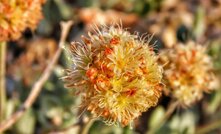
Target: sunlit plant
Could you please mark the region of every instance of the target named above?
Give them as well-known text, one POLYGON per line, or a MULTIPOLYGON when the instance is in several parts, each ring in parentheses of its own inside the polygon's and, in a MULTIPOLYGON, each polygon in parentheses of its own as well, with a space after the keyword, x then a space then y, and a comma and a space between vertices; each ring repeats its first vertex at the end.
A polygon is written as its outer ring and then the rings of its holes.
POLYGON ((167 86, 166 93, 168 93, 179 102, 179 104, 185 107, 185 106, 189 106, 196 102, 202 98, 204 93, 208 93, 209 92, 217 87, 217 80, 213 73, 214 69, 213 68, 213 63, 211 58, 207 53, 206 51, 207 47, 197 44, 193 42, 189 42, 185 44, 179 44, 175 45, 173 49, 167 50, 163 50, 160 55, 160 60, 164 65, 165 63, 164 70, 164 74, 167 86))
POLYGON ((153 50, 154 45, 150 45, 150 37, 147 41, 135 34, 131 34, 120 26, 103 26, 99 29, 98 27, 94 32, 94 34, 90 33, 88 34, 88 38, 82 37, 83 41, 82 43, 74 42, 70 45, 70 58, 73 64, 72 67, 66 70, 66 75, 62 79, 64 80, 66 88, 72 88, 82 95, 82 99, 81 108, 88 110, 96 118, 101 117, 108 124, 121 124, 123 127, 129 124, 143 112, 147 111, 151 107, 156 106, 161 95, 163 84, 161 83, 162 75, 162 69, 157 62, 157 57, 153 50))
POLYGON ((41 12, 42 8, 42 4, 43 4, 45 0, 1 0, 0 5, 0 41, 16 40, 17 39, 21 36, 22 32, 27 28, 29 28, 32 30, 34 30, 36 28, 37 24, 42 17, 42 13, 41 12))

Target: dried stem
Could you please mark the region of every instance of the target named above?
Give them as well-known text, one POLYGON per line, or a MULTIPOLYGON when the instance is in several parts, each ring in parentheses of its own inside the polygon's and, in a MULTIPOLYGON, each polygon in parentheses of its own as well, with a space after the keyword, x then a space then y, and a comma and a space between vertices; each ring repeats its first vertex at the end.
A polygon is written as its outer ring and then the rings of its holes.
POLYGON ((216 120, 218 121, 215 121, 206 125, 199 127, 196 129, 196 133, 199 134, 207 134, 216 129, 220 129, 221 125, 221 120, 216 120))
POLYGON ((5 76, 6 60, 6 42, 0 42, 0 122, 4 120, 5 113, 4 109, 5 111, 6 95, 5 80, 5 76))
POLYGON ((44 84, 48 79, 60 55, 65 42, 66 38, 71 26, 72 26, 73 22, 71 21, 63 23, 62 21, 61 26, 62 31, 61 36, 59 43, 59 47, 52 59, 51 58, 50 62, 37 82, 35 82, 28 97, 19 110, 13 114, 10 118, 0 124, 0 133, 4 131, 10 127, 24 114, 27 109, 31 107, 31 106, 34 102, 38 96, 40 92, 42 89, 42 87, 44 84))

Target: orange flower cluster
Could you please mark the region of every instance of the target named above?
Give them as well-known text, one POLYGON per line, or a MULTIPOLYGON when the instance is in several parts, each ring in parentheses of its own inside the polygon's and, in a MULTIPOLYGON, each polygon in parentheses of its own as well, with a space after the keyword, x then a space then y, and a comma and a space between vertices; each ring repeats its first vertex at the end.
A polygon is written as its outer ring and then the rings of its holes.
POLYGON ((166 50, 162 51, 160 58, 161 62, 166 63, 167 63, 164 69, 164 75, 167 83, 167 87, 171 90, 169 90, 169 94, 177 100, 183 106, 189 106, 194 103, 198 100, 202 98, 204 92, 208 92, 217 87, 217 81, 213 73, 213 64, 211 59, 207 53, 206 52, 206 47, 200 45, 193 42, 189 42, 185 45, 181 44, 175 45, 175 47, 170 51, 166 50))
POLYGON ((107 124, 120 124, 124 126, 129 124, 143 112, 156 105, 161 95, 163 84, 161 83, 162 75, 162 68, 157 63, 157 57, 154 52, 152 47, 149 45, 149 41, 145 41, 137 36, 131 34, 120 27, 104 27, 99 30, 95 30, 95 34, 93 35, 89 32, 89 38, 82 37, 83 39, 83 43, 79 43, 75 42, 70 45, 70 54, 73 64, 72 68, 68 69, 66 74, 63 78, 66 88, 76 88, 82 94, 82 108, 86 109, 91 112, 94 117, 102 117, 107 124))
POLYGON ((17 39, 21 36, 21 33, 27 28, 31 28, 29 29, 33 30, 35 29, 37 24, 42 17, 42 13, 41 12, 42 8, 42 4, 43 4, 45 0, 1 0, 0 5, 0 41, 16 40, 17 39))

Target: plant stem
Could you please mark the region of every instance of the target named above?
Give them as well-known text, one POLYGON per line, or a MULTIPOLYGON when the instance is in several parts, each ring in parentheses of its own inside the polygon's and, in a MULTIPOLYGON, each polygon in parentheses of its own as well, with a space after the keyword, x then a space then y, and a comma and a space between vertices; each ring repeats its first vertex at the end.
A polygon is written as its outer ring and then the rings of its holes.
POLYGON ((0 42, 0 122, 4 120, 5 110, 4 112, 5 108, 6 99, 5 84, 5 76, 6 60, 6 42, 0 42))
POLYGON ((90 119, 85 125, 83 128, 83 130, 81 134, 88 134, 89 130, 93 124, 95 120, 96 119, 90 119))
POLYGON ((177 107, 178 106, 178 102, 174 101, 170 101, 172 102, 170 103, 168 108, 167 109, 166 113, 165 114, 163 119, 162 117, 162 119, 158 125, 147 132, 146 134, 154 134, 159 128, 163 126, 166 121, 170 118, 174 111, 177 107))
POLYGON ((197 128, 196 131, 197 134, 206 134, 211 132, 211 131, 219 128, 220 130, 221 126, 221 120, 216 120, 218 121, 215 121, 204 126, 197 128))
POLYGON ((28 109, 30 108, 35 101, 41 91, 43 86, 48 79, 52 72, 55 66, 62 51, 62 49, 65 43, 66 38, 73 23, 72 21, 67 21, 69 22, 62 22, 61 25, 61 29, 62 29, 61 33, 61 37, 59 43, 59 47, 54 55, 48 64, 46 68, 40 77, 34 84, 29 95, 25 101, 18 110, 14 113, 7 119, 0 123, 0 133, 6 130, 12 126, 16 121, 22 117, 27 110, 28 109))

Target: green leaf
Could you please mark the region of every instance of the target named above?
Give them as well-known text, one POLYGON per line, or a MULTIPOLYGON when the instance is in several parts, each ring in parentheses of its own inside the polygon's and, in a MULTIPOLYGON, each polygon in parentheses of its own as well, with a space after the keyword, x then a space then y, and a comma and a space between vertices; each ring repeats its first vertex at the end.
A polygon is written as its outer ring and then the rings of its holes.
POLYGON ((204 20, 205 16, 205 12, 203 8, 201 7, 199 7, 196 12, 194 24, 193 31, 194 36, 197 38, 201 37, 202 35, 205 31, 206 26, 205 23, 205 18, 204 20))
POLYGON ((216 109, 217 110, 221 103, 221 90, 220 89, 216 91, 213 95, 211 101, 210 101, 206 110, 207 112, 211 114, 215 113, 216 109))
POLYGON ((170 123, 169 122, 169 126, 172 131, 171 133, 175 134, 179 133, 177 134, 194 134, 196 122, 196 116, 193 111, 189 110, 186 110, 184 113, 178 116, 179 115, 174 115, 170 123))
POLYGON ((160 123, 164 117, 165 115, 165 111, 163 107, 162 106, 158 106, 153 112, 151 115, 150 120, 148 124, 149 124, 149 128, 151 129, 152 128, 156 128, 160 123))
POLYGON ((133 132, 132 128, 131 128, 128 126, 123 129, 123 134, 133 134, 133 132))
POLYGON ((113 126, 115 125, 109 126, 104 123, 105 122, 99 121, 95 121, 91 127, 89 131, 89 134, 99 134, 97 133, 102 134, 123 134, 123 128, 120 126, 113 126))
POLYGON ((69 5, 67 4, 62 0, 54 0, 54 3, 55 1, 57 8, 58 6, 59 12, 60 12, 63 19, 70 19, 71 17, 72 15, 73 17, 73 14, 71 6, 67 6, 69 5))
POLYGON ((32 109, 28 109, 21 118, 22 119, 19 119, 17 123, 15 125, 15 130, 16 132, 14 133, 19 134, 33 134, 34 132, 36 121, 36 119, 34 113, 32 109))
POLYGON ((14 99, 9 99, 6 104, 6 109, 5 113, 6 113, 5 117, 8 118, 10 117, 10 114, 11 116, 14 111, 16 106, 17 106, 18 100, 14 99))

